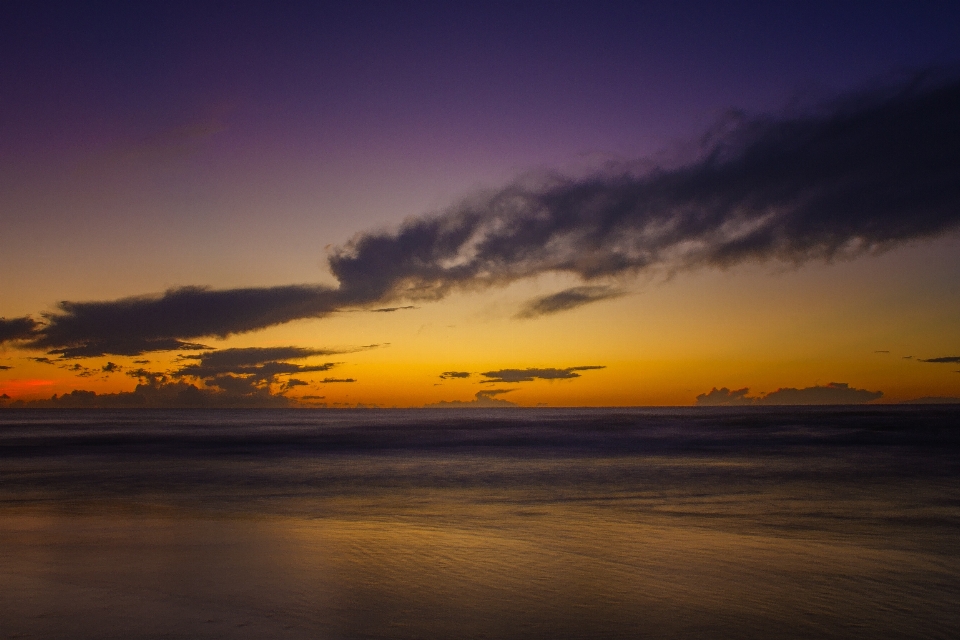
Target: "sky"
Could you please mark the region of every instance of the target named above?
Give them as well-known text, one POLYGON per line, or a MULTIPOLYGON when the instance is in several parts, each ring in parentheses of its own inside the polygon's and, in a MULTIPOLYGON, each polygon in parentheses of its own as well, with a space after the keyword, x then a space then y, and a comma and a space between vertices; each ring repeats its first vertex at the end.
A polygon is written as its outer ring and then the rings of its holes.
POLYGON ((0 402, 68 396, 69 402, 225 406, 600 406, 881 402, 960 396, 960 10, 949 3, 475 3, 65 3, 15 1, 3 4, 0 39, 0 402))

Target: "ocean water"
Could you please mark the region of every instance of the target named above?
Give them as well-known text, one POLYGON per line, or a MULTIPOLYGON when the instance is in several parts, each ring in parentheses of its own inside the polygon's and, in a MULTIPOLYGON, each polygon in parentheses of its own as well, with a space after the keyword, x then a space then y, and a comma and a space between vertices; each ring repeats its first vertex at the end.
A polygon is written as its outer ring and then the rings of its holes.
POLYGON ((960 407, 936 407, 560 410, 306 410, 114 411, 0 410, 0 638, 960 638, 960 407))

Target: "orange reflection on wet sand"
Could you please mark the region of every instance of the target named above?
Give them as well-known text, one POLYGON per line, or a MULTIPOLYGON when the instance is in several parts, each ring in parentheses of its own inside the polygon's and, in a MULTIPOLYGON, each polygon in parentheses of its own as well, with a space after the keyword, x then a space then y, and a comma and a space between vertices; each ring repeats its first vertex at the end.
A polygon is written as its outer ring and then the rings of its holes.
POLYGON ((450 494, 415 507, 382 508, 333 501, 323 506, 330 516, 310 518, 275 515, 259 517, 208 516, 198 512, 98 509, 69 513, 8 510, 0 521, 0 578, 5 596, 0 602, 5 635, 31 637, 441 638, 674 637, 945 637, 958 626, 956 595, 960 562, 906 547, 892 548, 808 532, 790 536, 729 531, 626 511, 539 504, 529 509, 471 502, 469 496, 450 494))

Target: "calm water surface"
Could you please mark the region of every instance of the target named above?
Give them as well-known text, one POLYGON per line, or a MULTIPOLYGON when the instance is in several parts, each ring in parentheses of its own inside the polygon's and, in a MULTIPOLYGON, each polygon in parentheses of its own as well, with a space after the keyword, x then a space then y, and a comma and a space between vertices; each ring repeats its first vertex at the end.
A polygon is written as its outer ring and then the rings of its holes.
POLYGON ((0 411, 0 638, 960 638, 960 407, 760 409, 413 411, 0 411))

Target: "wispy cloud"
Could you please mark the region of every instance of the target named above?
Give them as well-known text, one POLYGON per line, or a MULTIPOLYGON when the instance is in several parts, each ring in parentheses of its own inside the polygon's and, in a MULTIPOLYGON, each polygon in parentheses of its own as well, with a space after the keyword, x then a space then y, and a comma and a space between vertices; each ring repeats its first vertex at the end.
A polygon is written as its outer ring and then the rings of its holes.
POLYGON ((406 305, 402 306, 379 308, 371 309, 368 311, 379 313, 390 313, 402 310, 416 309, 417 307, 413 305, 406 305))
POLYGON ((931 363, 960 363, 960 356, 945 356, 941 357, 937 357, 928 359, 919 359, 920 362, 931 363))
POLYGON ((580 377, 579 371, 602 369, 606 366, 594 365, 571 367, 561 369, 555 368, 504 369, 484 372, 480 374, 485 377, 484 383, 509 383, 530 382, 536 379, 553 380, 571 379, 580 377))
POLYGON ((624 291, 613 287, 600 285, 573 287, 553 294, 533 299, 525 304, 522 309, 518 312, 517 317, 522 318, 533 318, 565 311, 598 301, 624 296, 624 291))

